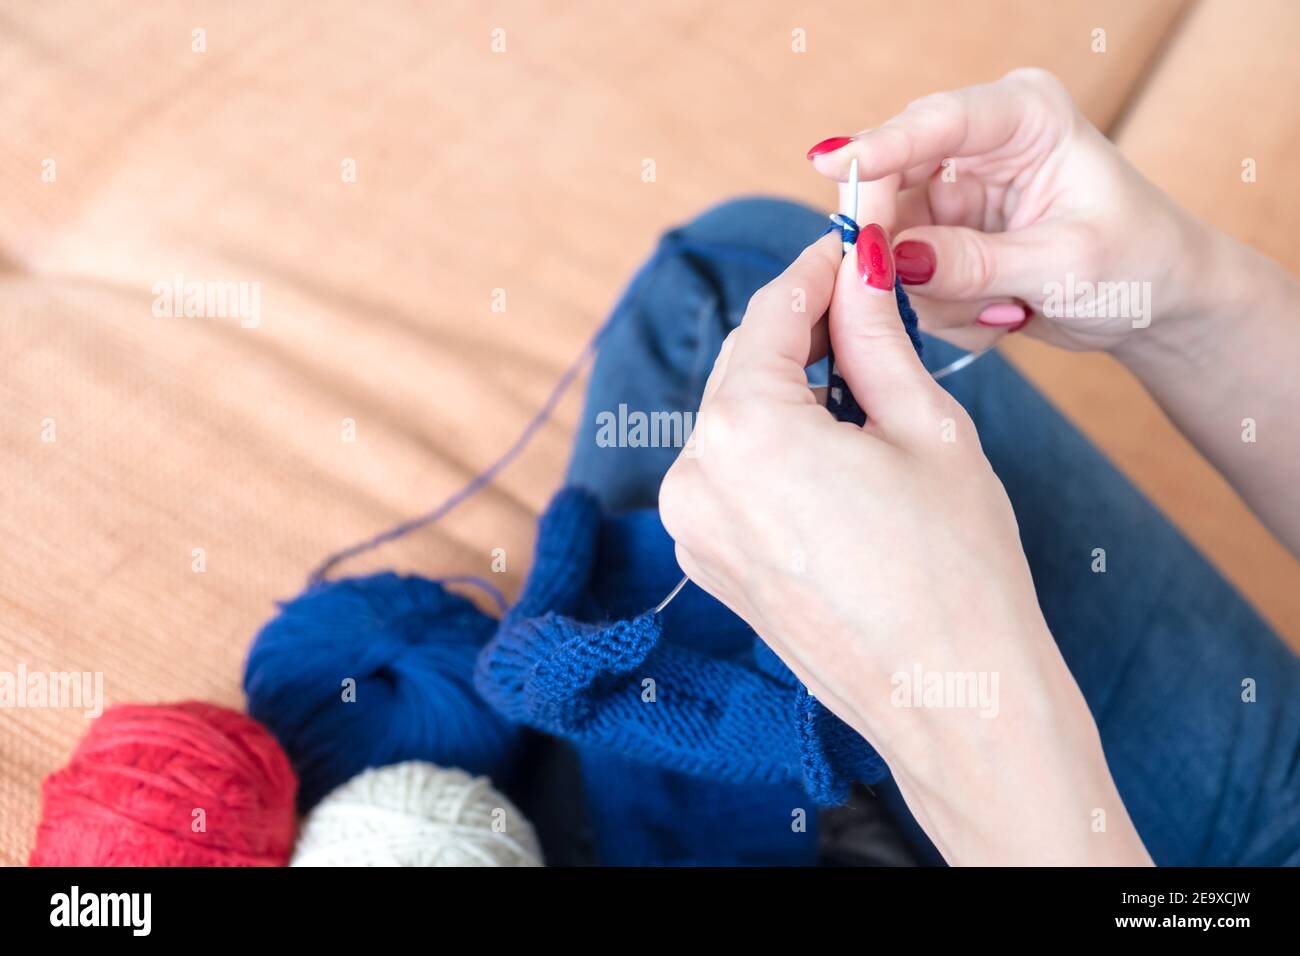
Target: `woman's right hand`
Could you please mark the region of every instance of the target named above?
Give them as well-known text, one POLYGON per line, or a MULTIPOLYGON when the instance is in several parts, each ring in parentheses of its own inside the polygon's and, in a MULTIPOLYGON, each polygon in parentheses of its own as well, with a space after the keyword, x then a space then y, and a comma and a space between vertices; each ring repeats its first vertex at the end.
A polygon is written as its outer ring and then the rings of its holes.
POLYGON ((922 97, 880 127, 818 143, 808 154, 818 173, 843 182, 855 157, 864 182, 901 175, 894 248, 899 275, 914 300, 923 328, 966 348, 982 347, 1024 326, 1026 333, 1066 348, 1114 350, 1152 326, 1161 328, 1196 310, 1209 231, 1144 178, 1080 112, 1061 83, 1046 71, 1021 68, 990 84, 922 97), (1098 295, 1092 310, 1085 307, 1089 282, 1098 295))

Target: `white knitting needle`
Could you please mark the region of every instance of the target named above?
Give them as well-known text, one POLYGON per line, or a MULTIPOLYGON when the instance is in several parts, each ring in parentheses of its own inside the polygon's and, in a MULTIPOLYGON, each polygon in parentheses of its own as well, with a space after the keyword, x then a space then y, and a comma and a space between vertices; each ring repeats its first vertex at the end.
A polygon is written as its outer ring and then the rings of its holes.
POLYGON ((661 613, 666 607, 679 593, 689 580, 688 576, 684 575, 681 579, 667 596, 653 609, 653 613, 661 613))
MULTIPOLYGON (((858 161, 855 157, 851 162, 849 177, 847 185, 847 195, 842 196, 841 201, 842 212, 856 224, 857 220, 859 204, 859 184, 858 161)), ((666 607, 679 593, 689 580, 688 576, 683 576, 669 594, 653 609, 653 613, 661 613, 666 607)), ((842 244, 844 253, 848 254, 853 251, 853 243, 847 241, 842 244)))
MULTIPOLYGON (((851 162, 849 178, 841 198, 842 212, 857 224, 860 197, 858 169, 858 161, 855 157, 851 162)), ((981 350, 970 352, 932 373, 934 379, 939 380, 965 368, 991 350, 992 345, 981 350)), ((853 251, 853 245, 846 241, 843 245, 843 250, 846 255, 853 251)))
MULTIPOLYGON (((856 224, 858 215, 859 199, 859 185, 858 160, 855 156, 851 161, 847 190, 847 196, 843 197, 841 204, 844 208, 844 214, 856 224)), ((843 244, 843 251, 846 255, 853 251, 853 244, 845 240, 843 244)))

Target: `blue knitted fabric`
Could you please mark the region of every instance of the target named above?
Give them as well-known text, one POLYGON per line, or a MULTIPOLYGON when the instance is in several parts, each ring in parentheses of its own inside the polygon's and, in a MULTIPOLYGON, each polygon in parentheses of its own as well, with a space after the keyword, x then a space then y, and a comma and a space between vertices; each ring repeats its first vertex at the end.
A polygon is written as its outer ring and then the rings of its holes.
MULTIPOLYGON (((875 782, 887 771, 868 744, 815 700, 744 622, 698 588, 686 588, 661 614, 647 613, 680 578, 673 545, 650 504, 672 455, 616 453, 617 468, 579 445, 571 470, 574 486, 560 492, 541 519, 535 563, 524 592, 476 663, 476 685, 481 695, 512 720, 567 738, 578 750, 589 818, 599 857, 604 863, 812 863, 816 860, 815 806, 843 803, 852 781, 875 782)), ((688 227, 669 233, 625 294, 608 325, 609 367, 598 359, 588 410, 621 403, 690 407, 703 381, 696 377, 754 289, 774 276, 812 237, 791 236, 769 246, 707 214, 688 227), (622 355, 643 353, 649 365, 640 372, 627 368, 622 355), (685 312, 706 315, 689 332, 680 325, 685 312)), ((864 417, 830 358, 828 408, 839 419, 862 422, 864 417)), ((915 313, 896 284, 902 322, 919 350, 915 313)))
POLYGON ((678 572, 670 539, 652 510, 603 519, 595 498, 580 488, 562 489, 541 518, 534 565, 524 591, 478 659, 474 683, 482 696, 510 719, 588 746, 687 774, 734 784, 796 785, 816 806, 843 803, 851 781, 876 782, 886 769, 871 747, 812 697, 742 621, 717 602, 697 591, 688 606, 681 597, 662 612, 609 620, 602 611, 602 570, 596 561, 602 539, 621 538, 619 552, 653 555, 659 574, 640 569, 647 580, 671 581, 678 572), (644 700, 647 679, 654 682, 655 701, 644 700))
MULTIPOLYGON (((482 696, 514 721, 636 760, 714 780, 743 784, 795 784, 818 806, 842 804, 852 782, 874 783, 887 773, 882 760, 864 740, 811 696, 784 664, 741 620, 712 599, 706 613, 686 608, 681 596, 661 614, 646 611, 626 618, 610 615, 611 595, 600 598, 606 563, 597 560, 602 537, 619 543, 618 553, 656 554, 632 575, 614 576, 624 590, 638 579, 662 590, 642 594, 638 607, 651 607, 678 573, 672 544, 654 512, 633 512, 604 520, 595 496, 573 486, 559 491, 541 520, 533 568, 523 593, 477 661, 476 686, 482 696), (647 680, 654 681, 655 703, 642 699, 647 680)), ((865 417, 830 356, 828 408, 837 419, 863 424, 865 417)), ((894 284, 903 325, 919 355, 921 347, 917 318, 900 283, 894 284)), ((628 607, 626 593, 611 597, 628 607)))

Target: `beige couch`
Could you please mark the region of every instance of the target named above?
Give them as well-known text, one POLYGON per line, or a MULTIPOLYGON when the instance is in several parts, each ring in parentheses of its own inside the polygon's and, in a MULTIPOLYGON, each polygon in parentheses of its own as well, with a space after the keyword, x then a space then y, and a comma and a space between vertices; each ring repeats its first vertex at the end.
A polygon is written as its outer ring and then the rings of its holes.
MULTIPOLYGON (((1296 268, 1300 196, 1290 168, 1300 135, 1295 106, 1300 9, 1285 0, 1255 0, 1245 16, 1231 0, 1060 2, 605 3, 269 4, 235 1, 214 5, 0 5, 0 390, 0 669, 102 671, 109 702, 202 698, 241 707, 240 664, 251 635, 323 554, 427 507, 499 454, 533 412, 663 228, 726 196, 764 191, 827 205, 834 199, 801 156, 815 140, 875 123, 921 93, 990 79, 1020 64, 1050 67, 1148 175, 1202 215, 1296 268), (261 324, 153 315, 154 283, 177 275, 261 282, 261 324), (1240 182, 1242 158, 1258 160, 1258 182, 1240 182), (656 160, 656 182, 641 182, 642 159, 656 160), (1093 29, 1106 30, 1107 52, 1092 52, 1093 29), (791 51, 793 29, 805 30, 807 53, 791 51), (505 28, 506 52, 490 51, 495 27, 505 28), (496 288, 507 289, 507 312, 490 309, 496 288)), ((1006 353, 1158 503, 1296 646, 1300 646, 1300 570, 1110 359, 1054 352, 1021 338, 1006 353)), ((515 466, 441 524, 346 568, 486 572, 493 548, 506 548, 510 592, 526 570, 534 517, 560 479, 580 403, 578 388, 515 466)), ((78 710, 0 709, 0 863, 24 862, 38 814, 39 780, 63 761, 87 726, 78 710)))

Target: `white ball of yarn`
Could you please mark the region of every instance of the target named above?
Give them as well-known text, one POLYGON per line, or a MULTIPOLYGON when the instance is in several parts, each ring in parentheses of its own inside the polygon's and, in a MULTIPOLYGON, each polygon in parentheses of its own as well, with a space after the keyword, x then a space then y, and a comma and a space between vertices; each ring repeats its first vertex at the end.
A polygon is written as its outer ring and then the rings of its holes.
POLYGON ((420 761, 408 762, 367 770, 332 791, 309 813, 296 843, 290 866, 542 866, 541 852, 533 830, 520 811, 482 777, 420 761))

